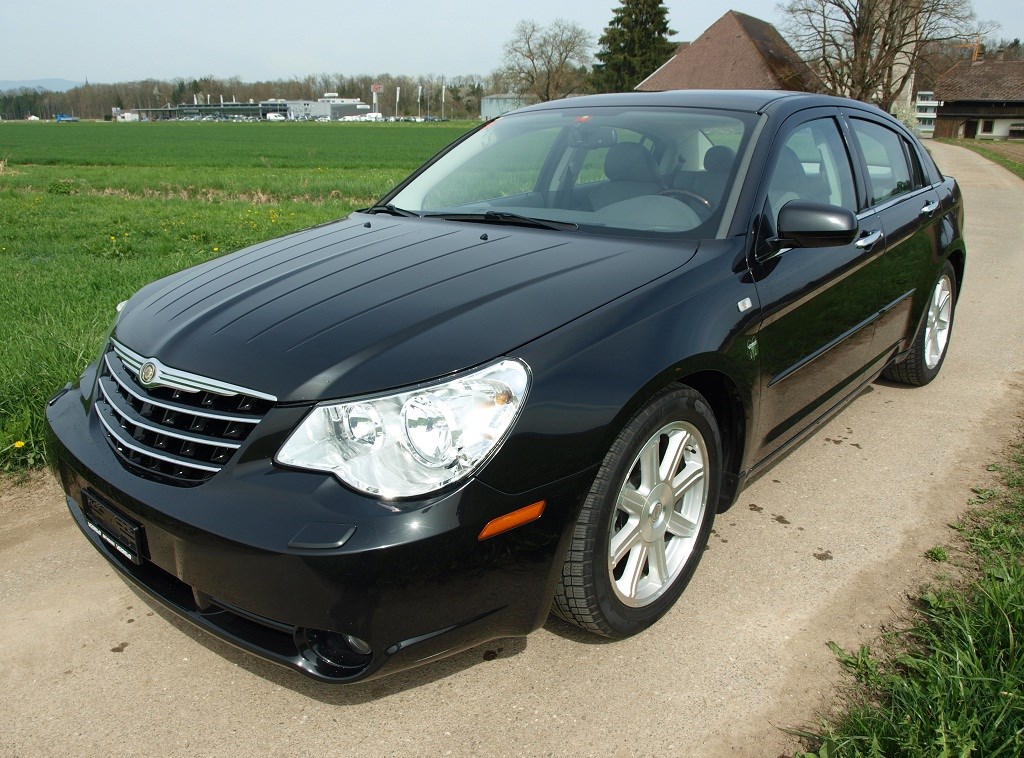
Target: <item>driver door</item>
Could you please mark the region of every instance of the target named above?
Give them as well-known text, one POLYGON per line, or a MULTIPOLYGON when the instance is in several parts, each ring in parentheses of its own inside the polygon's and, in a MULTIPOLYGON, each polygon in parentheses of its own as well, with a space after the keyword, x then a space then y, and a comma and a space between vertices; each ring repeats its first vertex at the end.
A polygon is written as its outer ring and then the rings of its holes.
POLYGON ((884 240, 875 212, 861 209, 863 192, 858 186, 844 129, 832 111, 817 111, 818 117, 798 116, 795 123, 787 122, 777 137, 770 162, 773 167, 762 190, 765 195, 752 269, 763 310, 763 320, 757 340, 761 365, 761 417, 758 461, 776 452, 808 426, 859 387, 875 368, 873 341, 876 319, 882 307, 881 262, 884 240), (792 199, 824 202, 858 212, 860 236, 853 244, 838 247, 773 249, 767 241, 777 235, 778 211, 792 199))

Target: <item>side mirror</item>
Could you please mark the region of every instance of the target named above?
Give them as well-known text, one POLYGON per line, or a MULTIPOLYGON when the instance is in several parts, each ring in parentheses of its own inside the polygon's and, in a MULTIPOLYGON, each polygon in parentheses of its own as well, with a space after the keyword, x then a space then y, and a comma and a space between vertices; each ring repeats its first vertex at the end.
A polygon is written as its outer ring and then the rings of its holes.
POLYGON ((784 205, 779 214, 778 221, 778 237, 770 241, 776 249, 783 247, 801 247, 810 248, 840 246, 851 244, 857 237, 859 226, 856 215, 847 209, 825 203, 801 200, 792 200, 784 205))

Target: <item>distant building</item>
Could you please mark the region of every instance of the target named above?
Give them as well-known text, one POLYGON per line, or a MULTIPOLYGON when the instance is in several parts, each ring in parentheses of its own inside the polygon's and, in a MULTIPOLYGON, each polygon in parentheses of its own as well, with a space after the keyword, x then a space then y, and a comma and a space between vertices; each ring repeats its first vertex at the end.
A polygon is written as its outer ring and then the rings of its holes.
POLYGON ((336 120, 345 117, 369 114, 370 107, 357 98, 338 98, 335 93, 327 93, 333 97, 326 96, 317 100, 300 100, 270 99, 258 102, 247 102, 225 101, 222 97, 219 102, 201 102, 197 96, 193 104, 167 105, 160 108, 137 108, 133 112, 151 119, 195 119, 306 120, 324 117, 336 120))
POLYGON ((481 120, 489 120, 504 114, 535 103, 537 100, 534 96, 510 94, 498 94, 481 97, 481 120))
POLYGON ((730 10, 693 42, 680 45, 674 56, 639 84, 635 89, 645 91, 659 91, 677 89, 757 89, 817 91, 821 88, 819 78, 789 45, 773 25, 758 18, 730 10))
POLYGON ((939 103, 935 98, 933 91, 917 91, 914 103, 914 112, 917 123, 917 130, 921 136, 930 137, 934 134, 937 110, 939 103))
POLYGON ((934 136, 973 139, 1024 139, 1024 60, 979 60, 975 61, 961 61, 940 77, 936 86, 935 97, 938 103, 934 136))
POLYGON ((336 120, 346 117, 364 115, 370 112, 371 106, 363 102, 358 98, 339 98, 336 93, 327 93, 324 97, 314 101, 303 100, 293 101, 284 101, 287 105, 287 119, 292 120, 304 120, 324 118, 336 120))

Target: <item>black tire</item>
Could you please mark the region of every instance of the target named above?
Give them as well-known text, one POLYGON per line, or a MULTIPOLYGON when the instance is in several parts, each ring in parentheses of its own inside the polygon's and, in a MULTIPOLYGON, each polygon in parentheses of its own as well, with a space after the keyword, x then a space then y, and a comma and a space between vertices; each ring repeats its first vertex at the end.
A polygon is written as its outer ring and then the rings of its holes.
POLYGON ((608 637, 619 638, 638 633, 655 622, 675 603, 691 578, 707 544, 713 524, 720 489, 722 466, 721 438, 713 412, 701 395, 689 388, 674 386, 658 393, 628 421, 612 445, 603 462, 577 519, 552 607, 558 616, 584 629, 608 637), (635 549, 628 549, 615 567, 610 566, 611 539, 628 533, 635 534, 635 549), (647 457, 647 470, 668 471, 668 479, 650 487, 642 482, 641 452, 656 455, 653 466, 647 457), (648 500, 631 515, 619 500, 633 494, 648 500), (665 463, 672 456, 669 450, 675 450, 681 466, 665 463), (679 534, 682 523, 692 527, 684 534, 679 534), (701 496, 700 515, 695 514, 695 505, 701 496), (633 587, 625 593, 620 585, 631 583, 633 587), (642 585, 649 596, 640 598, 642 585))
POLYGON ((910 353, 904 360, 898 363, 893 363, 886 367, 882 374, 884 378, 899 383, 914 386, 922 386, 932 381, 939 374, 947 353, 953 326, 958 286, 954 269, 948 260, 944 265, 931 291, 923 321, 913 342, 910 353), (928 348, 929 330, 932 326, 931 311, 936 292, 944 280, 949 284, 949 303, 948 330, 937 361, 934 357, 929 361, 928 348))

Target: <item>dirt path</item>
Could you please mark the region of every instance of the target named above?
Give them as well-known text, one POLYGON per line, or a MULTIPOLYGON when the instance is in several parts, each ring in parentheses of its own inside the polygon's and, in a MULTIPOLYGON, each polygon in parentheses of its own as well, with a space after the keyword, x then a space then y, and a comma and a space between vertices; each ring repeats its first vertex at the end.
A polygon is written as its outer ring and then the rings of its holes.
POLYGON ((777 726, 805 723, 830 703, 839 671, 825 642, 854 645, 871 639, 933 568, 922 556, 925 549, 951 539, 947 525, 958 515, 1015 428, 1024 396, 1024 311, 1018 307, 1024 273, 1023 182, 965 149, 932 144, 939 165, 962 181, 967 201, 970 258, 949 355, 941 379, 918 391, 878 384, 743 495, 734 509, 720 517, 710 550, 681 603, 652 629, 623 643, 599 644, 554 621, 528 638, 495 642, 421 669, 357 687, 330 688, 261 662, 157 612, 124 584, 77 532, 52 481, 0 492, 0 686, 4 694, 0 754, 365 754, 370 755, 569 754, 778 756, 797 744, 777 726))

